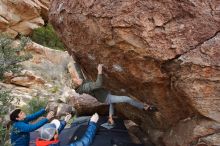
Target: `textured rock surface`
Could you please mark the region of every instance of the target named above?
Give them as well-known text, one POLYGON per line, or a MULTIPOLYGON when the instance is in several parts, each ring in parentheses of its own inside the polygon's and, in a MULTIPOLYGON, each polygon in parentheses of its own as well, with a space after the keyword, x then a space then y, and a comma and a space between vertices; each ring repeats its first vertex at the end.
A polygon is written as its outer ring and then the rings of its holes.
MULTIPOLYGON (((108 0, 75 0, 65 1, 53 0, 49 14, 50 21, 53 25, 63 41, 69 49, 69 53, 74 54, 88 76, 94 79, 96 78, 96 67, 98 63, 103 63, 105 66, 104 74, 106 82, 105 86, 113 91, 131 95, 141 101, 154 104, 159 108, 160 112, 156 114, 141 113, 137 110, 130 107, 118 106, 119 111, 130 119, 134 119, 137 123, 142 123, 142 128, 146 130, 155 127, 159 129, 157 140, 157 143, 160 139, 162 143, 166 143, 170 146, 175 146, 175 135, 168 140, 161 140, 161 137, 165 137, 168 131, 181 120, 190 117, 208 117, 210 121, 213 120, 220 122, 220 58, 220 45, 219 41, 220 33, 220 2, 217 0, 206 1, 206 0, 197 1, 157 0, 138 0, 124 1, 116 0, 112 1, 108 0), (151 120, 153 124, 146 123, 151 120), (159 132, 165 132, 165 136, 159 132)), ((192 142, 191 137, 184 136, 184 139, 188 145, 192 142)), ((191 129, 183 128, 182 133, 189 133, 191 129)), ((202 118, 198 118, 198 121, 202 120, 202 118)), ((181 146, 181 142, 177 142, 181 146)))
POLYGON ((220 65, 220 33, 215 36, 216 37, 209 39, 211 40, 206 41, 195 49, 190 51, 177 59, 181 62, 180 66, 173 70, 172 71, 173 77, 170 79, 176 82, 173 85, 175 91, 181 93, 186 97, 185 99, 190 106, 202 115, 214 120, 220 122, 219 106, 220 104, 220 73, 219 69, 220 65))
POLYGON ((166 133, 164 139, 165 145, 169 146, 170 145, 181 146, 185 146, 194 145, 198 143, 202 143, 203 142, 209 146, 214 145, 219 145, 219 141, 213 139, 219 135, 214 133, 218 133, 218 130, 216 130, 220 127, 220 123, 215 122, 204 119, 199 119, 199 120, 196 118, 191 119, 189 118, 179 122, 178 125, 174 126, 171 130, 166 133))
POLYGON ((0 0, 0 31, 1 33, 5 33, 13 37, 17 36, 18 34, 27 35, 31 33, 33 29, 35 29, 45 24, 44 23, 43 17, 46 21, 47 20, 48 10, 50 2, 50 0, 0 0))
POLYGON ((67 52, 59 51, 47 48, 42 46, 35 43, 31 43, 26 46, 25 52, 31 54, 32 58, 26 61, 21 63, 22 67, 22 71, 18 73, 12 74, 14 73, 4 73, 5 78, 3 83, 0 84, 0 88, 11 90, 12 96, 17 97, 18 101, 14 101, 14 106, 21 106, 27 103, 28 100, 37 96, 41 98, 47 98, 53 101, 60 99, 65 102, 65 99, 71 97, 72 92, 75 92, 75 90, 71 89, 72 85, 71 78, 68 72, 67 68, 67 64, 73 61, 72 57, 69 56, 67 52))
POLYGON ((100 115, 106 115, 108 112, 108 106, 99 102, 94 98, 91 96, 87 94, 83 94, 81 95, 77 93, 73 93, 69 103, 73 105, 75 108, 77 112, 77 115, 91 115, 96 112, 100 115))

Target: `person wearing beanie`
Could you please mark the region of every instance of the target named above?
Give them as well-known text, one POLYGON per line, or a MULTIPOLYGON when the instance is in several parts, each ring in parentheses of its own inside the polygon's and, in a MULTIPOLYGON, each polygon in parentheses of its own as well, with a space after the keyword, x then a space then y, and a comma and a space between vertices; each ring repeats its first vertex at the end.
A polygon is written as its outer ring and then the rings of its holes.
MULTIPOLYGON (((67 115, 64 120, 65 121, 60 121, 56 119, 52 121, 53 122, 44 125, 40 130, 40 139, 39 137, 36 141, 36 146, 60 146, 60 142, 58 136, 60 133, 64 128, 66 124, 72 116, 67 115)), ((70 144, 69 146, 89 146, 92 142, 96 132, 97 128, 97 124, 96 124, 99 118, 98 114, 96 112, 90 119, 87 130, 86 131, 82 138, 70 144)))
POLYGON ((27 115, 20 109, 16 109, 10 113, 10 119, 12 123, 11 133, 10 137, 12 146, 29 146, 30 136, 30 132, 37 130, 39 128, 45 124, 52 118, 54 114, 52 111, 47 114, 46 118, 44 118, 33 124, 28 123, 30 122, 37 119, 39 117, 43 115, 46 111, 45 109, 42 109, 35 113, 30 115, 25 116, 27 115))

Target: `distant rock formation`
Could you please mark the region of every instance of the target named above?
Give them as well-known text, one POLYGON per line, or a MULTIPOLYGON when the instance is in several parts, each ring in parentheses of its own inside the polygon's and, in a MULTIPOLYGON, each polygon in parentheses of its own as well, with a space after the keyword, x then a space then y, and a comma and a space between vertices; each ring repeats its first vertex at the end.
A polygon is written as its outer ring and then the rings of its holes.
MULTIPOLYGON (((74 85, 72 82, 71 72, 74 72, 74 68, 69 69, 74 62, 73 58, 69 55, 67 51, 63 51, 51 49, 32 42, 25 47, 25 52, 31 54, 32 58, 21 63, 22 71, 17 73, 7 72, 4 74, 4 78, 3 82, 0 82, 0 89, 3 89, 11 91, 10 94, 15 97, 12 103, 12 107, 9 108, 9 113, 15 107, 21 107, 27 104, 31 99, 39 97, 39 98, 48 102, 52 110, 55 106, 57 110, 56 116, 66 115, 66 112, 72 111, 72 112, 76 113, 75 108, 77 111, 77 115, 90 115, 96 112, 103 114, 107 113, 107 108, 105 105, 101 104, 94 98, 90 96, 85 94, 81 95, 77 94, 74 89, 74 85)), ((3 123, 7 124, 9 120, 9 114, 7 114, 3 120, 3 123)))
POLYGON ((217 129, 219 129, 220 115, 220 25, 220 2, 216 0, 207 1, 203 0, 199 1, 153 0, 132 0, 128 1, 114 0, 71 0, 67 1, 53 0, 50 7, 49 18, 51 23, 64 43, 69 49, 69 54, 74 54, 88 77, 95 79, 97 72, 96 68, 98 63, 104 63, 105 86, 114 92, 131 95, 141 101, 150 103, 156 105, 159 109, 159 113, 145 113, 129 106, 120 105, 116 107, 122 114, 142 125, 142 128, 146 130, 156 145, 178 146, 185 146, 201 144, 208 145, 220 145, 220 142, 214 140, 218 135, 217 129), (186 126, 190 122, 191 126, 186 126))
POLYGON ((8 35, 12 37, 16 37, 19 34, 26 35, 31 34, 32 30, 44 25, 44 21, 43 19, 47 20, 48 18, 48 9, 50 4, 50 0, 0 0, 0 32, 8 35))

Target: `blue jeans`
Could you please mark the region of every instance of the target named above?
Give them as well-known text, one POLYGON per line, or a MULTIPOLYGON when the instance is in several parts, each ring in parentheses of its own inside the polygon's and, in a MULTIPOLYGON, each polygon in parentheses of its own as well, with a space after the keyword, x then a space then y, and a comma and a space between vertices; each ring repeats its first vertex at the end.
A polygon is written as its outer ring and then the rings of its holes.
POLYGON ((138 108, 139 109, 144 109, 144 104, 131 98, 127 96, 120 96, 108 94, 106 101, 108 105, 109 103, 109 116, 112 116, 114 113, 114 105, 112 104, 117 103, 127 103, 133 106, 138 108))

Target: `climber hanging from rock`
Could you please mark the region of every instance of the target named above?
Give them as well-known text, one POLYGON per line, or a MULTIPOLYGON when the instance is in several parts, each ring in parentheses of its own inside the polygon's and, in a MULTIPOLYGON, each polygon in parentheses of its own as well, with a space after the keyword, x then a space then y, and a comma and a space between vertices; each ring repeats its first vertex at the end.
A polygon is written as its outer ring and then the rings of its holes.
POLYGON ((96 98, 99 102, 108 104, 109 106, 109 117, 108 121, 110 124, 114 124, 113 116, 114 114, 114 105, 112 104, 119 103, 127 103, 139 109, 148 111, 155 112, 158 110, 155 106, 149 105, 145 103, 142 103, 127 96, 121 96, 113 95, 107 90, 103 87, 103 78, 102 76, 103 64, 99 64, 97 68, 98 72, 97 78, 95 82, 90 80, 88 81, 81 77, 83 74, 79 68, 78 64, 75 63, 75 68, 79 74, 77 78, 73 78, 73 80, 76 85, 76 92, 80 94, 86 93, 96 98))

